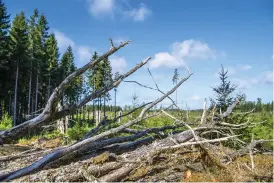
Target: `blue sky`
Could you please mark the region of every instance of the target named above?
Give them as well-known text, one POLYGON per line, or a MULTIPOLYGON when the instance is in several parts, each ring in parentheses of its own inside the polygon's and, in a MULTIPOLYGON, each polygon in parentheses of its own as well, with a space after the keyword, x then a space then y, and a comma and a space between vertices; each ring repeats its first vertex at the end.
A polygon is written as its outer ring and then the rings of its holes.
MULTIPOLYGON (((154 86, 146 68, 150 68, 161 89, 166 92, 173 86, 172 77, 175 68, 179 68, 180 77, 187 76, 186 66, 195 72, 193 76, 178 89, 178 102, 182 107, 186 101, 191 109, 202 107, 204 99, 213 95, 211 87, 219 83, 217 73, 222 63, 229 71, 229 79, 233 83, 238 85, 237 93, 241 92, 247 94, 247 100, 255 100, 260 96, 264 102, 272 101, 273 74, 272 70, 273 50, 272 46, 273 36, 272 30, 273 10, 273 0, 174 0, 170 1, 164 0, 56 0, 39 1, 35 0, 28 0, 23 2, 19 0, 4 1, 12 18, 21 11, 25 12, 28 17, 32 14, 34 8, 38 8, 40 12, 46 15, 52 32, 56 34, 61 53, 70 45, 73 47, 77 66, 86 64, 94 50, 103 53, 109 49, 108 38, 112 37, 115 43, 129 39, 133 42, 110 58, 114 69, 123 73, 148 56, 153 56, 147 66, 141 69, 129 78, 150 86, 154 86)), ((131 104, 134 91, 138 95, 140 102, 153 100, 161 95, 155 91, 151 91, 129 83, 123 83, 118 87, 117 103, 121 105, 131 104)), ((163 106, 169 105, 169 101, 164 101, 163 106)))

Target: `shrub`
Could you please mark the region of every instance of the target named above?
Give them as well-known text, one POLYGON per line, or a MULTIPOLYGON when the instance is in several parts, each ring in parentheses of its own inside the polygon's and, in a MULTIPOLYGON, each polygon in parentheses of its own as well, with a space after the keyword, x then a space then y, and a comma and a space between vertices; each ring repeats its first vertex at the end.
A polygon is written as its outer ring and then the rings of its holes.
POLYGON ((9 116, 7 112, 6 111, 2 117, 2 120, 0 122, 0 130, 4 130, 8 129, 12 127, 12 120, 13 122, 12 117, 9 116))
POLYGON ((81 124, 79 122, 75 122, 77 123, 71 128, 68 128, 67 133, 68 136, 70 140, 79 140, 84 137, 84 136, 90 129, 89 125, 87 123, 81 124))

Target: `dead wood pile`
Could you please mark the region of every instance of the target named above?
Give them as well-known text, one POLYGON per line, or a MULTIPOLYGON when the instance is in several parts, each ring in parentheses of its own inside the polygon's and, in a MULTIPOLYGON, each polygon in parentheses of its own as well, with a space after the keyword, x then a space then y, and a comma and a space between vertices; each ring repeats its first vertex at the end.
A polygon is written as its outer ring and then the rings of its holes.
MULTIPOLYGON (((257 145, 268 141, 263 140, 253 141, 249 144, 243 143, 233 131, 249 127, 255 124, 248 121, 240 124, 227 123, 225 119, 230 115, 239 102, 237 99, 224 113, 217 113, 214 109, 208 112, 205 104, 200 123, 193 126, 190 122, 179 120, 169 112, 168 108, 153 113, 149 110, 165 99, 169 99, 174 107, 179 108, 169 96, 180 87, 184 82, 190 78, 193 72, 188 69, 188 75, 180 80, 171 90, 166 93, 160 90, 149 70, 148 70, 157 88, 148 87, 136 81, 124 81, 136 83, 140 86, 160 92, 163 96, 137 108, 122 116, 126 116, 137 110, 141 110, 138 117, 110 129, 111 124, 115 123, 121 116, 108 122, 105 118, 82 139, 73 144, 52 149, 43 149, 39 148, 27 150, 19 153, 0 156, 0 181, 106 181, 110 182, 119 181, 202 181, 198 179, 191 179, 195 174, 203 180, 218 181, 221 176, 226 175, 226 181, 237 181, 272 180, 273 173, 271 170, 273 163, 264 164, 268 167, 267 171, 263 171, 258 162, 261 156, 255 154, 262 153, 257 145), (165 115, 175 120, 173 125, 154 128, 140 129, 134 128, 136 124, 149 118, 161 115, 165 115), (226 141, 240 143, 242 147, 238 150, 233 150, 223 145, 226 141), (239 171, 244 166, 246 170, 240 175, 235 174, 235 165, 239 171), (248 163, 237 162, 237 160, 248 156, 248 163)), ((78 103, 58 110, 57 104, 64 89, 68 87, 71 81, 89 69, 91 69, 102 60, 126 45, 131 41, 124 42, 115 47, 110 39, 111 49, 97 59, 90 62, 67 77, 53 92, 42 113, 35 118, 8 130, 0 132, 0 140, 5 144, 3 148, 10 147, 8 144, 24 136, 25 132, 34 130, 49 124, 70 114, 80 107, 118 86, 122 81, 147 63, 151 59, 149 57, 120 77, 101 89, 86 96, 78 103)), ((264 159, 272 158, 272 155, 265 155, 264 159)))

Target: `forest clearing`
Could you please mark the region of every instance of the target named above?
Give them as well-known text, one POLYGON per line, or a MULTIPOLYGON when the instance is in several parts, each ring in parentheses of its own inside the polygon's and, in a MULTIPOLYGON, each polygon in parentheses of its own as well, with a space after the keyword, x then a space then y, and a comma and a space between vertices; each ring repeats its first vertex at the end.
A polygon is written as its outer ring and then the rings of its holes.
MULTIPOLYGON (((44 14, 35 9, 29 18, 22 11, 14 16, 10 26, 10 17, 4 3, 0 0, 0 182, 154 182, 273 182, 273 101, 267 103, 258 97, 256 101, 247 100, 247 95, 229 80, 233 71, 222 66, 217 74, 219 84, 211 87, 212 95, 203 101, 196 97, 202 106, 194 108, 187 101, 180 106, 178 100, 182 99, 182 90, 197 90, 186 86, 193 81, 203 83, 203 76, 200 81, 195 81, 196 71, 186 65, 180 70, 175 67, 172 79, 173 85, 160 85, 156 76, 161 72, 151 68, 149 64, 156 61, 151 55, 144 55, 144 59, 123 71, 113 73, 115 66, 111 62, 111 57, 135 42, 130 40, 117 42, 110 38, 103 41, 109 47, 103 52, 93 52, 82 66, 76 65, 74 53, 75 45, 69 45, 60 58, 60 46, 54 33, 49 33, 50 28, 44 14), (117 100, 127 94, 131 96, 131 104, 121 105, 117 100), (135 87, 141 87, 143 92, 157 92, 157 96, 152 93, 145 101, 141 92, 135 92, 135 87), (122 93, 121 84, 130 87, 134 86, 134 94, 122 93), (132 76, 137 75, 143 68, 148 76, 143 79, 134 80, 132 76), (182 70, 186 74, 182 77, 178 72, 182 70), (148 79, 152 83, 146 85, 148 79), (116 96, 121 91, 122 95, 116 96)), ((202 49, 198 47, 193 51, 202 49)))

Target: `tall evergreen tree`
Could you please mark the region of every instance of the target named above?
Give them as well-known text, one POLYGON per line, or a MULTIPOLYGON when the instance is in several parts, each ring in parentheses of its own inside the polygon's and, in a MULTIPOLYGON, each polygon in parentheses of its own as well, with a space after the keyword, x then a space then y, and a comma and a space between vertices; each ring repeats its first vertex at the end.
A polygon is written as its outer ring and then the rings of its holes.
POLYGON ((28 29, 26 20, 24 12, 19 13, 21 14, 17 14, 12 24, 12 26, 10 34, 12 43, 11 42, 11 47, 12 53, 11 58, 16 64, 16 75, 15 79, 14 96, 14 109, 13 113, 14 127, 17 123, 17 96, 18 92, 19 72, 19 68, 24 66, 24 62, 25 62, 29 59, 27 58, 28 52, 27 54, 28 46, 28 34, 27 29, 28 29))
POLYGON ((218 74, 221 81, 220 85, 212 89, 216 93, 215 100, 211 98, 210 99, 211 103, 211 107, 215 105, 215 103, 217 108, 222 110, 223 111, 227 109, 227 107, 233 103, 233 99, 234 99, 231 95, 236 89, 236 85, 231 84, 230 81, 227 81, 227 76, 228 70, 225 71, 222 65, 221 66, 221 70, 218 74))
MULTIPOLYGON (((71 104, 75 103, 79 98, 82 92, 82 87, 83 81, 82 76, 78 76, 80 77, 76 78, 64 92, 61 106, 62 105, 63 105, 65 101, 66 103, 71 104)), ((60 68, 60 81, 62 81, 70 74, 76 70, 76 68, 74 62, 74 58, 71 45, 69 46, 64 54, 61 59, 60 68)))
POLYGON ((37 9, 35 9, 33 14, 28 22, 29 42, 29 52, 30 56, 29 60, 30 60, 29 79, 28 99, 28 113, 29 117, 33 117, 30 115, 33 110, 34 110, 34 105, 31 104, 34 104, 33 91, 34 91, 33 86, 33 72, 35 71, 34 68, 35 64, 37 68, 37 66, 35 58, 37 57, 37 45, 38 43, 37 26, 39 15, 39 13, 37 9))
MULTIPOLYGON (((96 77, 97 67, 96 65, 93 69, 89 69, 87 73, 88 73, 87 76, 88 84, 90 88, 91 92, 94 92, 96 88, 95 89, 96 77)), ((93 108, 92 106, 93 114, 93 122, 95 119, 95 102, 97 101, 93 100, 93 108)), ((98 57, 98 55, 96 51, 95 51, 92 57, 92 60, 96 60, 98 57)))
POLYGON ((9 37, 8 33, 10 25, 10 15, 8 15, 7 10, 2 0, 0 0, 0 121, 2 118, 3 110, 7 110, 7 104, 9 100, 7 99, 10 97, 6 97, 11 91, 10 92, 11 86, 11 75, 10 73, 11 69, 11 65, 9 57, 8 59, 9 51, 9 37))
MULTIPOLYGON (((103 66, 102 65, 103 71, 103 84, 102 82, 103 87, 109 85, 110 85, 113 80, 112 79, 112 71, 111 64, 108 58, 104 59, 102 64, 103 66)), ((103 97, 104 97, 104 117, 106 116, 105 111, 106 113, 106 102, 110 100, 111 100, 111 96, 109 92, 108 92, 106 93, 105 93, 103 97)))
POLYGON ((47 89, 48 94, 47 95, 47 99, 48 99, 52 91, 52 89, 56 87, 59 79, 58 76, 59 73, 57 72, 59 71, 58 67, 59 51, 57 43, 57 41, 54 34, 51 34, 47 40, 46 41, 46 54, 48 61, 48 81, 47 86, 48 84, 48 91, 47 89))
POLYGON ((46 55, 46 41, 49 36, 48 33, 49 28, 48 23, 46 17, 42 14, 39 18, 37 26, 37 35, 38 39, 37 50, 37 57, 36 82, 35 102, 35 111, 37 111, 37 107, 38 107, 42 108, 45 103, 46 103, 47 97, 47 92, 39 92, 42 91, 47 91, 47 86, 46 84, 48 80, 48 71, 49 65, 50 65, 46 55), (38 94, 41 93, 40 100, 39 102, 38 100, 38 94))

